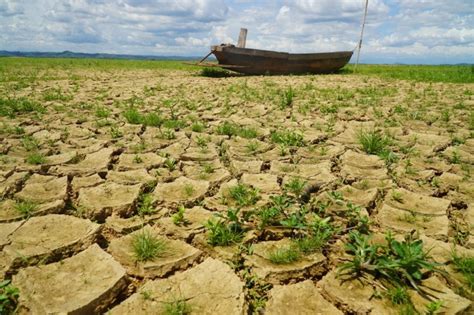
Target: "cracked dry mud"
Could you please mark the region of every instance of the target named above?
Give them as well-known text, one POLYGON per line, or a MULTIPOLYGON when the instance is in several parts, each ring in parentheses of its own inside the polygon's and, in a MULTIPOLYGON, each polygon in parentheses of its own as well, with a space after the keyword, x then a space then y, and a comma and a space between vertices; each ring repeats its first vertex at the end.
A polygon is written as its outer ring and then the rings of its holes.
MULTIPOLYGON (((86 71, 72 67, 68 72, 50 69, 48 80, 38 80, 14 91, 14 81, 0 81, 2 97, 26 97, 45 106, 46 113, 28 113, 0 119, 0 279, 9 279, 20 291, 18 313, 131 314, 161 314, 169 307, 183 305, 192 314, 338 314, 399 314, 400 309, 382 294, 375 278, 343 279, 337 275, 339 265, 351 258, 343 248, 350 230, 347 207, 356 207, 371 220, 370 231, 381 240, 387 231, 401 239, 409 233, 423 240, 426 249, 449 277, 439 273, 425 273, 421 285, 443 304, 443 314, 467 314, 474 311, 471 304, 473 293, 466 288, 466 280, 453 265, 452 250, 455 243, 457 253, 473 258, 474 252, 474 148, 473 131, 467 119, 474 106, 472 85, 401 81, 351 75, 204 78, 191 71, 123 69, 86 71), (276 263, 270 256, 277 250, 291 247, 292 241, 304 233, 304 226, 288 226, 289 218, 310 221, 314 213, 327 218, 339 231, 316 251, 285 263, 276 263), (238 215, 246 231, 237 242, 223 246, 209 244, 209 220, 218 221, 229 209, 240 209, 238 215), (133 247, 134 238, 146 231, 166 244, 166 251, 149 261, 137 261, 133 247), (389 136, 392 160, 381 154, 367 154, 359 141, 360 133, 376 130, 389 136), (286 218, 263 227, 256 214, 284 194, 294 203, 283 211, 286 218), (282 94, 291 86, 295 94, 290 106, 282 106, 282 94), (67 97, 44 101, 44 93, 54 88, 67 97), (248 191, 256 193, 252 198, 237 199, 248 191), (305 206, 304 220, 294 215, 305 206), (43 157, 32 164, 32 154, 43 157), (300 196, 305 190, 307 201, 300 196)), ((422 314, 429 300, 408 288, 414 309, 422 314)))

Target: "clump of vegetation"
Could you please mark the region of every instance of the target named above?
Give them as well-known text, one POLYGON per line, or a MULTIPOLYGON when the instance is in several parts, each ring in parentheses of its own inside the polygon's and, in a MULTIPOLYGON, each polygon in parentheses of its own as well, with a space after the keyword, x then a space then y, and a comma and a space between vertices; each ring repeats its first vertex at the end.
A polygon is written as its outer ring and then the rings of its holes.
POLYGON ((278 224, 285 211, 290 207, 291 203, 291 199, 284 195, 279 195, 277 196, 270 196, 271 203, 267 205, 255 212, 255 216, 256 216, 259 222, 258 227, 262 229, 270 225, 278 224))
POLYGON ((149 113, 145 115, 144 115, 141 120, 142 120, 142 124, 146 126, 157 127, 161 127, 164 121, 162 117, 156 113, 149 113))
POLYGON ((46 158, 42 153, 38 152, 32 152, 26 157, 26 161, 28 164, 37 165, 43 164, 46 162, 46 158))
POLYGON ((172 158, 167 158, 164 163, 165 167, 171 172, 173 172, 175 169, 176 171, 177 163, 176 159, 172 158))
POLYGON ((163 310, 163 314, 168 315, 186 315, 191 314, 192 310, 192 306, 187 303, 186 299, 182 298, 178 298, 167 302, 163 302, 164 304, 163 310))
POLYGON ((154 213, 156 211, 153 204, 153 196, 150 194, 142 194, 139 199, 138 206, 138 214, 141 216, 150 215, 154 213))
POLYGON ((54 88, 47 90, 43 95, 43 100, 46 101, 61 101, 65 102, 73 99, 73 95, 64 93, 63 92, 60 88, 54 88))
POLYGON ((155 236, 148 230, 144 230, 132 236, 132 246, 134 254, 136 260, 141 262, 148 261, 152 260, 156 258, 161 257, 166 253, 167 247, 166 243, 162 240, 155 236))
POLYGON ((226 70, 220 68, 214 67, 205 67, 201 70, 200 75, 200 76, 207 77, 219 78, 224 77, 228 77, 230 74, 230 72, 226 70))
POLYGON ((287 191, 293 194, 297 197, 300 197, 303 192, 307 182, 298 177, 294 177, 284 185, 285 192, 286 191, 287 191))
POLYGON ((258 190, 250 186, 243 184, 239 184, 228 189, 228 197, 235 202, 237 206, 242 207, 249 206, 255 204, 260 198, 258 190))
POLYGON ((295 95, 294 91, 291 86, 290 87, 283 91, 282 92, 281 94, 280 109, 284 109, 292 106, 293 102, 293 99, 295 95))
POLYGON ((143 116, 141 114, 136 108, 131 107, 129 108, 123 112, 123 116, 124 116, 128 123, 133 124, 141 124, 143 120, 143 116))
POLYGON ((19 294, 19 290, 10 283, 10 280, 5 280, 0 282, 0 314, 15 314, 18 302, 19 294))
POLYGON ((184 206, 180 206, 178 209, 178 211, 171 216, 172 220, 172 222, 176 225, 182 225, 187 223, 187 221, 184 216, 185 212, 185 210, 184 206))
POLYGON ((23 201, 17 201, 14 207, 15 207, 15 210, 21 214, 24 218, 27 218, 31 216, 38 208, 38 204, 34 202, 25 200, 23 201))
POLYGON ((184 187, 184 192, 186 196, 187 197, 191 197, 195 192, 195 190, 194 186, 190 184, 186 184, 184 187))
POLYGON ((214 246, 227 246, 235 244, 239 242, 243 239, 244 233, 244 229, 243 224, 239 216, 239 209, 228 209, 225 215, 217 214, 217 219, 215 218, 210 219, 206 222, 205 226, 208 230, 208 243, 214 246))
POLYGON ((0 98, 0 116, 5 116, 13 118, 17 115, 22 114, 34 112, 39 113, 45 113, 46 109, 42 105, 37 102, 24 97, 14 98, 0 98))
POLYGON ((216 129, 217 134, 221 135, 234 136, 239 136, 243 138, 250 139, 255 138, 259 135, 256 129, 251 127, 244 127, 232 122, 224 121, 224 122, 218 125, 216 129))
POLYGON ((268 254, 268 258, 272 263, 277 264, 289 264, 298 261, 301 257, 301 255, 298 249, 294 246, 289 245, 281 248, 278 248, 272 251, 268 254))
POLYGON ((369 240, 369 236, 355 232, 349 233, 349 241, 346 245, 347 252, 353 255, 352 260, 341 265, 339 269, 340 275, 348 275, 356 277, 361 276, 365 273, 371 274, 377 278, 382 278, 392 285, 392 287, 398 287, 407 285, 419 291, 418 283, 422 280, 424 272, 442 272, 437 268, 438 264, 430 260, 428 254, 423 248, 423 244, 422 240, 414 239, 409 234, 404 241, 398 241, 393 238, 391 234, 387 234, 386 239, 387 245, 377 244, 370 244, 369 240))
POLYGON ((379 155, 386 151, 386 147, 388 146, 390 142, 388 138, 377 131, 373 130, 371 131, 359 131, 358 135, 357 135, 359 143, 360 143, 364 151, 369 154, 379 155))
POLYGON ((204 131, 205 127, 205 125, 203 123, 199 122, 194 122, 191 126, 191 130, 194 132, 200 133, 204 131))
POLYGON ((411 302, 410 297, 408 293, 406 288, 401 286, 394 286, 396 287, 389 288, 386 293, 387 296, 393 305, 399 305, 410 304, 411 302))
POLYGON ((275 131, 271 133, 271 141, 274 143, 283 145, 291 147, 300 147, 305 145, 305 141, 304 140, 303 135, 295 131, 287 130, 284 130, 280 131, 275 131))
POLYGON ((452 256, 452 260, 454 267, 454 269, 462 274, 466 280, 467 286, 470 291, 474 291, 474 257, 466 256, 461 256, 454 252, 452 256))

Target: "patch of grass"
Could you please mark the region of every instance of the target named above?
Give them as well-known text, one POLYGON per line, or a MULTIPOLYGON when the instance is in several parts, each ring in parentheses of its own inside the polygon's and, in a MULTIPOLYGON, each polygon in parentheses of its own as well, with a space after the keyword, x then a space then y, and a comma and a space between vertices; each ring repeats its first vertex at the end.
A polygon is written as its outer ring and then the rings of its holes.
POLYGON ((268 253, 268 260, 269 260, 274 264, 290 264, 297 261, 301 258, 301 255, 299 251, 295 246, 289 245, 284 247, 276 249, 268 253))
POLYGON ((304 140, 303 135, 295 131, 287 130, 283 130, 279 131, 275 131, 271 133, 271 140, 273 143, 280 144, 291 147, 300 147, 305 145, 305 141, 304 140))
POLYGON ((26 158, 26 162, 29 164, 35 165, 39 165, 44 164, 47 160, 45 156, 41 153, 39 152, 31 152, 26 158))
POLYGON ((139 199, 138 205, 138 209, 137 211, 140 216, 150 215, 154 213, 156 211, 153 204, 153 196, 150 194, 142 194, 139 199))
POLYGON ((96 117, 100 118, 104 118, 104 119, 109 117, 111 112, 106 108, 102 106, 97 106, 95 112, 96 117))
POLYGON ((383 135, 379 132, 374 130, 368 131, 360 130, 357 135, 358 141, 366 153, 371 154, 378 155, 384 152, 389 143, 389 141, 387 137, 383 135))
POLYGON ((201 70, 200 75, 201 76, 206 77, 219 78, 226 77, 230 76, 230 72, 221 68, 217 67, 205 67, 201 70))
POLYGON ((140 155, 136 154, 133 159, 133 163, 139 164, 143 162, 143 160, 140 155))
POLYGON ((444 301, 440 300, 436 300, 429 303, 424 307, 426 307, 426 311, 425 314, 428 315, 433 315, 438 314, 438 313, 441 309, 443 307, 444 301))
POLYGON ((132 107, 123 112, 123 115, 127 122, 131 124, 141 124, 143 120, 143 117, 140 112, 136 109, 132 107))
POLYGON ((258 189, 253 188, 250 186, 243 184, 239 184, 228 189, 228 193, 229 197, 234 200, 237 206, 242 207, 249 206, 255 204, 260 198, 259 194, 258 189))
MULTIPOLYGON (((359 65, 356 75, 374 75, 386 78, 405 80, 410 80, 424 82, 435 82, 458 83, 474 83, 474 77, 471 65, 459 66, 449 66, 411 65, 359 65)), ((349 65, 342 69, 351 72, 352 72, 354 65, 349 65)))
POLYGON ((284 185, 284 190, 289 192, 293 194, 297 197, 298 197, 302 194, 307 183, 306 181, 298 177, 294 177, 284 185))
POLYGON ((251 141, 246 145, 246 149, 249 154, 256 154, 259 148, 259 143, 255 141, 251 141))
POLYGON ((244 127, 234 123, 226 121, 225 121, 218 125, 216 129, 216 133, 220 135, 226 135, 230 137, 233 136, 239 136, 243 138, 250 139, 252 139, 258 137, 258 133, 256 129, 251 127, 244 127))
POLYGON ((159 114, 155 113, 149 113, 144 115, 143 115, 141 120, 143 125, 147 126, 156 127, 161 127, 161 124, 162 126, 164 120, 163 119, 159 114))
POLYGON ((191 130, 194 132, 200 133, 204 131, 205 127, 203 123, 198 122, 194 122, 191 126, 191 130))
POLYGON ((411 302, 410 297, 405 287, 397 286, 394 287, 387 290, 386 294, 388 298, 393 305, 397 305, 410 304, 411 302))
POLYGON ((290 85, 290 87, 283 91, 282 90, 280 103, 279 105, 280 109, 283 109, 288 108, 292 106, 294 97, 295 95, 294 91, 290 85))
POLYGON ((244 233, 244 229, 241 221, 238 216, 239 212, 239 209, 228 209, 226 215, 217 214, 218 219, 214 218, 210 219, 204 224, 208 231, 208 243, 213 246, 227 246, 235 244, 239 242, 243 239, 244 233))
POLYGON ((368 236, 352 231, 349 235, 349 241, 346 245, 347 252, 353 255, 352 260, 339 266, 339 273, 356 277, 361 276, 365 273, 373 274, 376 277, 386 279, 393 287, 407 285, 419 292, 418 284, 421 280, 424 273, 429 271, 434 272, 442 272, 437 268, 438 264, 430 260, 428 254, 423 248, 423 244, 422 240, 414 240, 409 234, 404 241, 398 241, 393 238, 391 234, 387 234, 386 239, 387 245, 371 244, 368 236))
POLYGON ((0 282, 0 314, 15 314, 18 302, 19 296, 19 289, 13 286, 10 282, 10 280, 4 280, 0 282))
POLYGON ((189 184, 186 184, 184 187, 184 191, 186 196, 189 197, 190 197, 195 193, 195 189, 193 185, 189 184))
POLYGON ((24 200, 26 201, 20 201, 16 202, 15 206, 14 206, 16 211, 20 213, 23 217, 27 218, 31 216, 38 208, 38 204, 34 202, 24 200))
POLYGON ((148 261, 152 260, 156 258, 161 257, 166 253, 167 249, 166 243, 162 240, 153 235, 150 231, 145 230, 133 235, 132 241, 132 247, 134 254, 136 260, 141 262, 148 261))
POLYGON ((474 257, 472 256, 460 256, 455 252, 453 252, 452 258, 453 266, 454 264, 454 269, 459 272, 463 275, 467 283, 467 285, 470 291, 474 291, 474 257))
POLYGON ((110 129, 110 133, 112 138, 115 139, 119 138, 123 136, 123 134, 117 126, 111 126, 110 129))
POLYGON ((34 112, 39 113, 45 113, 46 109, 39 103, 35 101, 29 99, 25 97, 13 98, 7 97, 9 98, 4 98, 0 97, 0 116, 5 116, 13 118, 17 115, 34 112))
POLYGON ((47 90, 43 95, 43 100, 46 101, 61 101, 65 102, 69 101, 73 99, 73 95, 69 94, 65 94, 60 88, 54 88, 47 90))
POLYGON ((186 299, 182 298, 178 298, 167 302, 162 302, 164 303, 163 312, 164 315, 186 315, 191 314, 192 310, 192 307, 186 301, 186 299))
POLYGON ((31 136, 26 136, 22 138, 21 143, 25 150, 30 151, 37 151, 40 147, 39 141, 35 138, 31 136))
POLYGON ((182 128, 186 127, 186 123, 182 120, 178 119, 166 119, 168 120, 164 120, 162 126, 165 128, 176 130, 182 129, 182 128))
POLYGON ((165 167, 171 172, 173 172, 175 169, 176 171, 177 163, 176 159, 172 158, 167 158, 164 163, 165 167))
POLYGON ((185 212, 185 210, 184 206, 180 206, 178 209, 178 211, 171 216, 173 224, 178 225, 178 226, 181 225, 185 224, 187 221, 184 216, 185 212))

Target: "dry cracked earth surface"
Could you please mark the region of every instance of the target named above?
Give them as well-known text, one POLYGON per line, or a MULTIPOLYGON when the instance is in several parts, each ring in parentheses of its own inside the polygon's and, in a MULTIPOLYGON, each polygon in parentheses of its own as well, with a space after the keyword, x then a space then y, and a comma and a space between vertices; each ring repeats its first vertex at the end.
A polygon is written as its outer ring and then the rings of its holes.
POLYGON ((458 260, 472 261, 474 253, 474 193, 473 84, 424 83, 353 75, 245 77, 207 78, 190 71, 118 69, 113 70, 51 69, 47 77, 30 82, 8 81, 0 83, 3 105, 30 102, 31 111, 15 110, 0 117, 0 279, 7 279, 19 291, 17 313, 200 314, 467 314, 473 311, 472 273, 463 272, 458 260), (435 267, 415 265, 419 244, 435 267), (381 269, 383 254, 408 268, 381 269))

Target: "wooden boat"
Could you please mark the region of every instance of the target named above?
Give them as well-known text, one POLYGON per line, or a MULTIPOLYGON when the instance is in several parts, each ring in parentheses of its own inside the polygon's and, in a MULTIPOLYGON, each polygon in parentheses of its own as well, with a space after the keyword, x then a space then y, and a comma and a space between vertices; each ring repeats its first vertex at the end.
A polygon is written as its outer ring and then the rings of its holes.
MULTIPOLYGON (((335 72, 345 66, 349 61, 354 51, 327 52, 323 53, 312 53, 296 54, 255 49, 243 48, 228 44, 217 45, 211 47, 211 53, 215 55, 218 63, 213 65, 226 69, 246 74, 255 74, 259 75, 266 74, 299 74, 312 73, 314 74, 335 72)), ((203 64, 208 66, 213 64, 203 64)))

